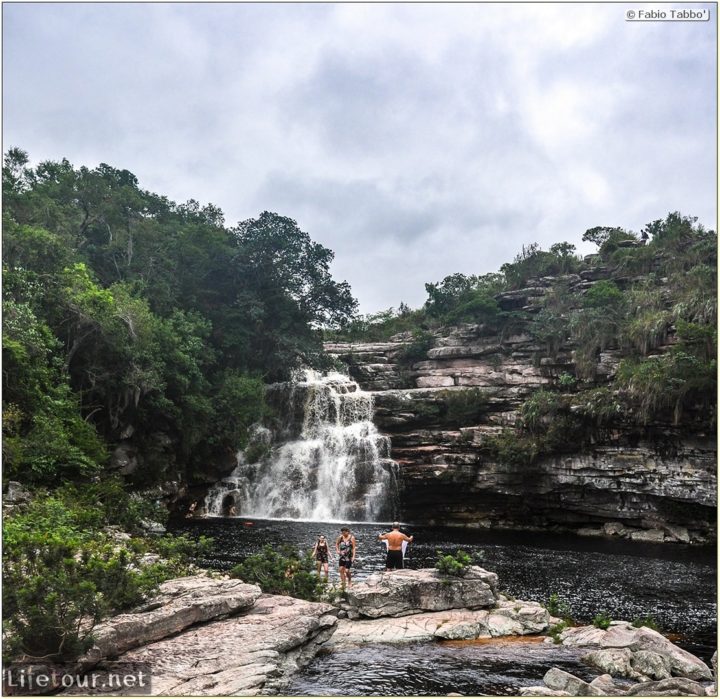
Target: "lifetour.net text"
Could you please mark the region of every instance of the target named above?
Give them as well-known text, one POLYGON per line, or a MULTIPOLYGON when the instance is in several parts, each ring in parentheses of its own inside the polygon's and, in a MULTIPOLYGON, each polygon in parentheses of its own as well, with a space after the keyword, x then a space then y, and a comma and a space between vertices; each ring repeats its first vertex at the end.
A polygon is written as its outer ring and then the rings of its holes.
POLYGON ((75 666, 32 664, 14 664, 3 668, 3 694, 8 695, 26 695, 66 689, 77 688, 85 690, 93 690, 98 693, 109 692, 122 695, 149 695, 151 691, 151 677, 150 668, 147 664, 133 663, 118 663, 106 662, 101 666, 85 673, 79 672, 75 666))

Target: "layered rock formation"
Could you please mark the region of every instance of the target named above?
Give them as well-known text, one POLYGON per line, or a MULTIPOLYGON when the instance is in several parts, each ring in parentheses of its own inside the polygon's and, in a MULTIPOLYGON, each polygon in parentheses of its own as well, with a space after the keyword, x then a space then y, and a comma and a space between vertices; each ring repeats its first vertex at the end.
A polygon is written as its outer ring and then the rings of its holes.
POLYGON ((542 633, 548 629, 552 619, 546 609, 536 602, 511 600, 498 591, 498 575, 477 566, 469 566, 462 576, 444 576, 435 569, 401 570, 375 574, 348 590, 346 603, 341 604, 341 613, 348 617, 340 620, 330 642, 333 647, 369 643, 398 643, 445 640, 471 640, 542 633))
MULTIPOLYGON (((424 360, 408 363, 403 358, 412 342, 409 336, 397 336, 388 342, 327 344, 325 350, 347 364, 351 376, 366 390, 374 392, 376 425, 392 438, 392 457, 401 467, 400 517, 411 522, 489 526, 568 527, 590 533, 660 541, 703 541, 713 536, 716 510, 716 438, 696 420, 644 426, 620 422, 582 446, 570 443, 560 452, 524 462, 516 459, 512 462, 483 452, 489 440, 517 424, 519 406, 539 389, 557 388, 574 373, 574 346, 566 345, 551 354, 520 325, 516 331, 497 336, 482 325, 463 325, 437 331, 424 360), (614 522, 611 533, 602 527, 614 522)), ((502 307, 537 311, 537 301, 554 280, 539 280, 538 285, 499 296, 502 307)), ((613 379, 622 355, 619 350, 609 349, 599 355, 594 380, 584 387, 604 386, 613 379)), ((573 281, 577 288, 592 285, 601 272, 573 281)))
MULTIPOLYGON (((262 594, 259 587, 236 580, 218 579, 197 575, 163 583, 157 596, 141 609, 115 617, 94 629, 95 645, 78 664, 82 671, 92 669, 101 688, 104 673, 116 673, 123 665, 129 668, 148 667, 151 673, 151 695, 216 696, 269 694, 278 693, 292 674, 312 659, 321 645, 331 636, 337 623, 337 610, 329 604, 309 602, 285 596, 262 594)), ((65 694, 102 694, 106 691, 75 688, 65 694)))

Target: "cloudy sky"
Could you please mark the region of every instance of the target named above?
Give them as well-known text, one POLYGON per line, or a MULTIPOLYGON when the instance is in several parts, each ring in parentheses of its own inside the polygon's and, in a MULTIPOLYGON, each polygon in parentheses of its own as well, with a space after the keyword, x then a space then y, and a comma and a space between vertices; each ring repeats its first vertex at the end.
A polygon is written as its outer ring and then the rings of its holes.
POLYGON ((425 299, 424 283, 452 274, 494 272, 528 243, 574 242, 582 253, 593 251, 579 240, 587 227, 617 225, 634 230, 674 209, 696 217, 709 228, 716 226, 716 16, 708 22, 626 22, 625 11, 639 4, 3 4, 4 146, 27 149, 33 162, 66 157, 76 166, 106 163, 133 171, 143 187, 181 202, 191 198, 221 206, 230 225, 269 210, 294 218, 312 237, 335 251, 334 275, 349 281, 365 313, 404 303, 419 307, 425 299))

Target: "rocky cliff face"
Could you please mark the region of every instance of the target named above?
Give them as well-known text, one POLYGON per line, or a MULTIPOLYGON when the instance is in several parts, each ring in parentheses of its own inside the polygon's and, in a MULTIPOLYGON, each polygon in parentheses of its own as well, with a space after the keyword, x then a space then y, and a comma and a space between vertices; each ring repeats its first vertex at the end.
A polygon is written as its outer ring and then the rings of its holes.
MULTIPOLYGON (((402 518, 412 522, 492 526, 569 527, 591 533, 602 532, 655 541, 701 541, 713 536, 716 509, 716 438, 696 422, 639 425, 619 423, 582 446, 570 442, 559 452, 527 460, 505 460, 482 449, 489 439, 514 427, 520 404, 539 389, 557 387, 562 374, 573 373, 573 346, 565 346, 551 356, 520 328, 515 334, 495 335, 480 325, 464 325, 435 332, 434 346, 426 352, 426 359, 407 365, 402 358, 411 338, 399 336, 382 343, 327 344, 326 350, 347 364, 352 377, 365 389, 374 393, 376 425, 392 439, 392 457, 400 464, 401 480, 400 504, 402 518)), ((544 285, 504 294, 498 299, 505 308, 531 309, 549 284, 544 285)), ((621 357, 620 350, 611 349, 599 355, 593 386, 607 384, 614 376, 621 357)), ((591 284, 593 280, 577 279, 576 285, 591 284)))

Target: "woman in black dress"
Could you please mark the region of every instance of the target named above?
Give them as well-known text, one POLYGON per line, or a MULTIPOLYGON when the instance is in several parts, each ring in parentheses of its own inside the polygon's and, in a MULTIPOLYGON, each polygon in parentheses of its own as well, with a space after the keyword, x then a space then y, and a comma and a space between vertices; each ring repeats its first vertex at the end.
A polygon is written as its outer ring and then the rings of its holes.
POLYGON ((317 565, 317 573, 319 577, 322 568, 324 571, 325 577, 325 581, 328 582, 328 572, 329 550, 328 543, 323 535, 320 535, 315 545, 312 553, 317 565))

